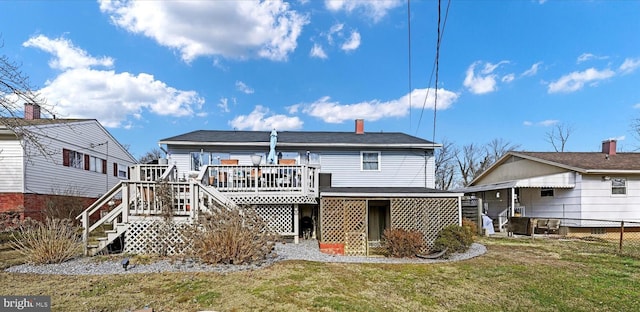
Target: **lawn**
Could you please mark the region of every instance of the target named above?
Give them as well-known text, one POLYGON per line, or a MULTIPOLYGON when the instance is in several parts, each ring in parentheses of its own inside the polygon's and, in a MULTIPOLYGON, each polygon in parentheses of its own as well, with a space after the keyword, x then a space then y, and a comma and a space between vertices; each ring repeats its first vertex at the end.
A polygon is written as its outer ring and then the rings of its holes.
MULTIPOLYGON (((640 259, 615 255, 609 246, 593 241, 572 241, 551 239, 507 238, 483 238, 479 241, 487 246, 488 252, 483 256, 465 261, 433 264, 365 264, 319 263, 299 261, 282 262, 264 269, 226 274, 204 273, 129 274, 105 276, 61 276, 0 273, 0 295, 51 295, 53 311, 130 311, 148 306, 157 311, 193 311, 204 310, 227 311, 637 311, 640 304, 640 259)), ((0 248, 0 268, 20 262, 12 251, 0 248)))

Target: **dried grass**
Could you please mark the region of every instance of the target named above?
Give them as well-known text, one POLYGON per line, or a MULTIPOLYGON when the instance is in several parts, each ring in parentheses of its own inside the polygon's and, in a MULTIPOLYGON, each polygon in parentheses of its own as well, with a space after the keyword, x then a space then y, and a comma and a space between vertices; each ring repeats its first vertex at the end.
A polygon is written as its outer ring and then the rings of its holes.
POLYGON ((13 235, 13 239, 10 243, 11 247, 19 252, 24 257, 27 262, 38 264, 61 263, 65 261, 76 257, 82 254, 83 249, 79 231, 68 220, 52 219, 48 219, 43 223, 39 223, 36 225, 25 225, 21 226, 18 232, 13 235))

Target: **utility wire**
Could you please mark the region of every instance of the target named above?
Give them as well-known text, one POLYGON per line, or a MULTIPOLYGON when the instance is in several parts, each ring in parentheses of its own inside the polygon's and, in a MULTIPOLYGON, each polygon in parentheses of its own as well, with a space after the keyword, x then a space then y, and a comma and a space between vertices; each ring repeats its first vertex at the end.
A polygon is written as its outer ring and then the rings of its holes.
POLYGON ((410 117, 409 122, 410 120, 409 128, 411 131, 412 121, 412 116, 411 112, 412 108, 412 66, 411 59, 412 61, 411 48, 411 21, 410 14, 411 16, 410 0, 407 0, 407 13, 408 35, 408 73, 409 95, 409 113, 410 117))
MULTIPOLYGON (((436 48, 436 55, 430 76, 427 86, 430 86, 433 80, 434 76, 436 72, 436 67, 439 67, 439 54, 440 44, 442 40, 444 33, 450 7, 451 0, 448 1, 443 22, 441 23, 440 19, 441 13, 440 15, 441 9, 440 0, 438 2, 438 34, 436 48), (442 28, 440 29, 440 24, 442 24, 442 28)), ((417 135, 424 113, 426 107, 427 101, 429 94, 431 88, 427 87, 427 89, 425 97, 416 129, 416 135, 417 135)), ((436 113, 437 107, 437 103, 434 106, 434 114, 433 137, 435 142, 436 113)), ((436 91, 437 89, 437 81, 436 83, 436 91)))

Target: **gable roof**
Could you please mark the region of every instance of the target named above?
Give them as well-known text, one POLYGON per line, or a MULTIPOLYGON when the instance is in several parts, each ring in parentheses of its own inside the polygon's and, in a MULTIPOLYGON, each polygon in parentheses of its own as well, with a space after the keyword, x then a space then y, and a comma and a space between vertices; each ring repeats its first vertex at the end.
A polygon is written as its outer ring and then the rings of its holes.
POLYGON ((640 153, 617 153, 612 155, 608 155, 604 153, 596 152, 512 152, 508 154, 557 166, 583 173, 612 171, 616 172, 629 171, 636 171, 640 172, 640 153))
POLYGON ((507 153, 489 168, 474 179, 469 185, 473 185, 486 176, 496 168, 508 161, 513 157, 517 157, 585 174, 617 173, 624 174, 640 174, 640 153, 618 153, 611 155, 599 152, 539 152, 513 151, 507 153))
MULTIPOLYGON (((398 132, 380 133, 367 132, 363 134, 351 132, 287 131, 278 132, 278 146, 357 146, 380 147, 414 148, 431 149, 441 147, 441 145, 413 136, 398 132)), ((270 131, 231 131, 209 130, 198 130, 192 132, 160 140, 159 144, 184 145, 216 145, 239 146, 269 146, 270 131)))

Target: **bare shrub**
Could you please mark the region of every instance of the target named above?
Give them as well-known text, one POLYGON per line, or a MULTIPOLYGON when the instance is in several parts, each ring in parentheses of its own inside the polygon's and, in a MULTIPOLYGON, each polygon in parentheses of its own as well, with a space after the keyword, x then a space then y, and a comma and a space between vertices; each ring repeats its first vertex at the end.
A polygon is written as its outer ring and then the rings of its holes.
POLYGON ((47 219, 44 223, 39 223, 35 226, 24 225, 20 227, 18 233, 13 235, 13 239, 10 243, 12 247, 25 257, 28 262, 38 264, 61 263, 65 261, 76 257, 82 254, 83 250, 82 242, 77 228, 73 226, 69 220, 51 219, 47 219))
POLYGON ((43 220, 50 219, 67 219, 77 223, 79 222, 74 218, 79 215, 90 205, 90 201, 84 197, 84 192, 76 188, 70 187, 64 189, 52 189, 53 196, 47 197, 42 213, 43 220))
POLYGON ((410 231, 402 229, 385 229, 383 233, 383 240, 382 245, 386 250, 389 256, 401 258, 404 257, 415 257, 425 245, 423 234, 418 231, 410 231))
POLYGON ((245 207, 241 209, 221 209, 214 213, 201 216, 199 224, 190 228, 182 237, 188 237, 193 257, 205 263, 214 264, 245 264, 254 263, 265 259, 273 251, 277 237, 268 227, 266 222, 250 207, 245 207))
POLYGON ((479 232, 478 231, 477 223, 472 220, 467 218, 463 218, 462 221, 462 225, 463 227, 467 227, 472 234, 475 235, 479 232))

